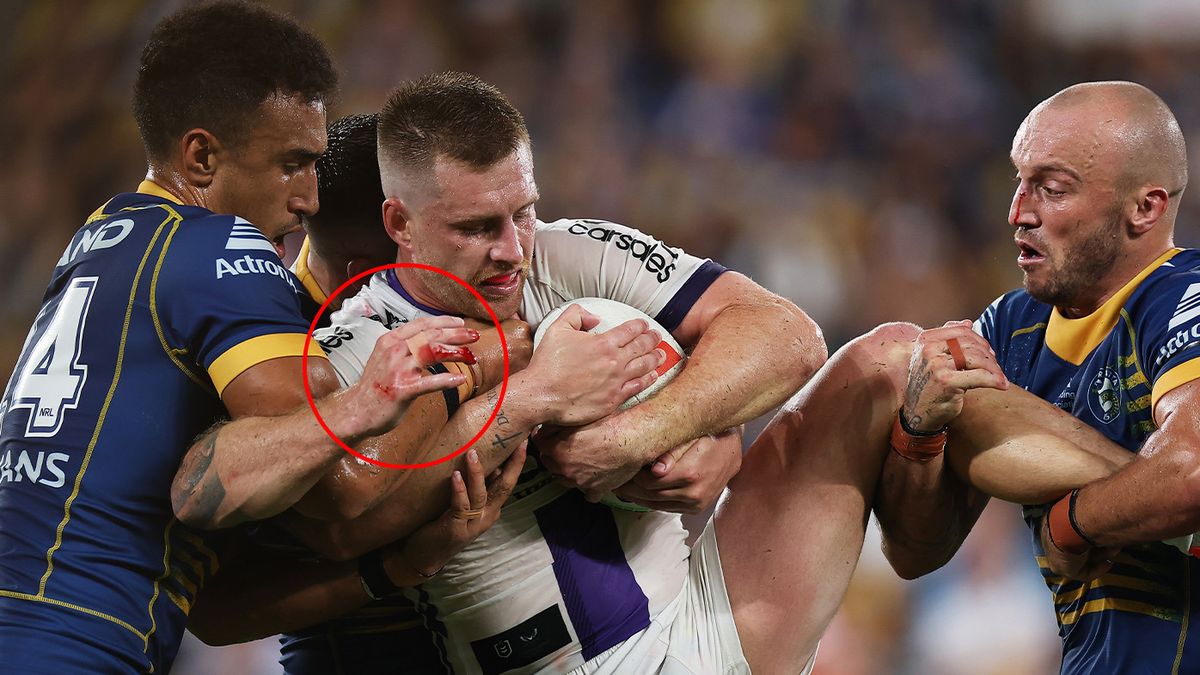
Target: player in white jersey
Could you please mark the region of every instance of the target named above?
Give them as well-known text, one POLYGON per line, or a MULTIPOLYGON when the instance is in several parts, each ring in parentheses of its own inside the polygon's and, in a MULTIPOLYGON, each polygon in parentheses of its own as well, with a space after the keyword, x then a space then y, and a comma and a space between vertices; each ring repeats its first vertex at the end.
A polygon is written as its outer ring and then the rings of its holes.
MULTIPOLYGON (((465 672, 509 672, 525 668, 561 672, 577 666, 588 672, 738 672, 776 658, 796 672, 811 661, 816 639, 837 603, 862 539, 862 525, 881 457, 859 469, 850 486, 858 501, 839 500, 839 458, 796 456, 781 470, 766 470, 775 453, 770 446, 751 452, 753 479, 726 506, 687 558, 686 579, 681 556, 647 550, 684 552, 664 536, 660 542, 616 521, 668 517, 620 515, 584 499, 632 481, 644 502, 672 495, 673 485, 651 485, 656 469, 643 469, 665 453, 758 416, 789 397, 825 358, 818 329, 800 310, 736 273, 723 273, 699 288, 700 270, 682 278, 682 254, 605 223, 568 221, 558 234, 579 244, 595 242, 624 265, 592 272, 600 288, 638 288, 640 284, 621 276, 638 272, 651 290, 646 307, 691 352, 688 367, 655 397, 617 414, 596 414, 601 406, 554 396, 556 383, 537 385, 537 377, 570 381, 568 374, 554 372, 555 350, 539 349, 526 370, 514 375, 492 439, 475 446, 488 469, 539 423, 578 427, 538 436, 542 457, 561 476, 586 485, 586 492, 564 492, 545 509, 533 509, 539 537, 546 541, 542 563, 555 578, 543 610, 561 621, 570 643, 565 653, 524 654, 520 666, 513 660, 518 646, 554 632, 535 615, 486 615, 467 594, 482 587, 496 605, 514 600, 486 583, 489 574, 468 565, 438 575, 460 574, 438 590, 442 606, 474 607, 458 626, 488 637, 463 642, 452 658, 475 661, 465 672), (814 494, 835 502, 839 515, 813 519, 813 511, 779 507, 780 498, 806 492, 798 478, 811 465, 830 471, 811 472, 812 482, 831 488, 814 494), (780 559, 762 546, 785 552, 803 545, 809 557, 780 559), (779 601, 760 609, 754 596, 772 592, 779 601), (831 570, 812 570, 812 560, 831 562, 831 570), (717 544, 734 565, 718 560, 717 544), (478 587, 459 582, 474 574, 478 587), (549 395, 517 395, 523 388, 549 395), (671 303, 693 291, 692 301, 671 303), (682 310, 672 317, 663 312, 673 306, 682 310), (638 579, 639 570, 661 579, 638 579)), ((380 120, 385 228, 399 247, 399 260, 435 265, 466 279, 504 317, 516 312, 535 273, 536 188, 527 134, 519 114, 491 87, 469 76, 450 74, 423 79, 395 93, 380 120)), ((403 534, 410 518, 403 494, 424 472, 415 472, 377 507, 324 535, 330 551, 352 556, 403 534)), ((414 306, 479 316, 471 295, 436 276, 402 270, 395 277, 414 306)), ((494 407, 493 391, 459 407, 424 457, 437 457, 472 435, 494 407)), ((590 318, 571 309, 549 331, 545 344, 567 343, 590 318)), ((726 450, 719 441, 698 440, 679 460, 710 464, 726 450)), ((481 559, 498 576, 513 561, 495 556, 481 559)), ((414 459, 410 448, 396 448, 388 457, 414 459)), ((606 401, 611 413, 623 397, 606 401)))
MULTIPOLYGON (((577 492, 557 483, 532 458, 498 524, 450 561, 438 576, 410 593, 429 622, 456 673, 499 664, 563 668, 576 667, 625 641, 657 620, 666 626, 687 578, 689 550, 679 515, 663 512, 637 513, 589 503, 577 492), (540 639, 521 642, 520 636, 537 633, 540 639)), ((715 263, 685 254, 629 227, 597 220, 561 220, 550 223, 537 222, 530 270, 523 289, 519 315, 535 326, 553 308, 578 297, 607 297, 637 307, 672 329, 724 269, 715 263)), ((376 339, 392 328, 419 317, 443 313, 415 300, 392 271, 380 273, 333 317, 332 326, 317 333, 345 387, 355 383, 376 339)), ((524 396, 519 380, 513 384, 511 396, 524 396)))

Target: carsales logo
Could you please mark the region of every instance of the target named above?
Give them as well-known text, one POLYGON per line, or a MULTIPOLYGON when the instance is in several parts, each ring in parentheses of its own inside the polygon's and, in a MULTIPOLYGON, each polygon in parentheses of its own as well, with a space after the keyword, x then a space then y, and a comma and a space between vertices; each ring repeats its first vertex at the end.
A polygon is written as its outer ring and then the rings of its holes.
POLYGON ((568 232, 575 235, 588 237, 597 241, 612 243, 620 250, 627 251, 635 259, 642 261, 646 270, 656 275, 657 280, 661 283, 668 281, 680 254, 653 239, 646 240, 608 226, 614 225, 605 221, 587 220, 580 220, 571 225, 568 232))

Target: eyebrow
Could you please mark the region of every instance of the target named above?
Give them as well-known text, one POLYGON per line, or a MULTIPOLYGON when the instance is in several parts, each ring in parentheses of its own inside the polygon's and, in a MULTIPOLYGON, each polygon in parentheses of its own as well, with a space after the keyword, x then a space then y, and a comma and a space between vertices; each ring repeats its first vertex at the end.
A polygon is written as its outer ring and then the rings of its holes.
MULTIPOLYGON (((488 226, 501 219, 496 215, 482 215, 474 216, 468 215, 449 222, 448 226, 458 228, 479 224, 480 225, 488 226)), ((540 200, 540 195, 535 195, 532 199, 517 210, 518 212, 532 207, 540 200)))
POLYGON ((295 160, 305 163, 314 162, 320 158, 324 153, 301 148, 297 148, 286 151, 283 155, 284 159, 295 160))
POLYGON ((1066 166, 1059 164, 1039 164, 1032 167, 1032 173, 1035 175, 1054 172, 1063 173, 1067 175, 1077 182, 1082 182, 1082 177, 1074 170, 1066 166))

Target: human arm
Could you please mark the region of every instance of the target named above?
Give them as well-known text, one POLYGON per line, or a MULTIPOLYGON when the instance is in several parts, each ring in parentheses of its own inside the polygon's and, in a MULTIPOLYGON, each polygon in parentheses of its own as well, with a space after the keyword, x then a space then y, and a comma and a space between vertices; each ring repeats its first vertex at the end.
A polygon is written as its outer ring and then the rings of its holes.
MULTIPOLYGON (((266 360, 243 371, 222 390, 222 400, 233 421, 221 424, 201 435, 187 452, 172 483, 171 496, 176 518, 190 526, 208 530, 273 516, 294 504, 343 453, 318 424, 305 400, 299 357, 266 360)), ((418 395, 463 383, 462 375, 424 376, 424 364, 436 360, 464 360, 464 346, 477 338, 477 334, 464 328, 461 319, 441 317, 403 325, 383 336, 372 353, 362 380, 355 386, 336 392, 336 378, 327 360, 310 358, 309 378, 315 396, 326 394, 316 405, 331 430, 350 445, 391 428, 404 414, 410 401, 418 395), (414 356, 407 341, 421 334, 428 344, 414 356)))
MULTIPOLYGON (((295 555, 262 549, 249 542, 241 542, 241 556, 224 564, 220 572, 203 587, 189 613, 188 628, 209 645, 233 644, 296 630, 338 617, 370 601, 362 580, 359 561, 298 560, 295 555)), ((451 505, 438 519, 420 528, 406 539, 380 548, 380 561, 389 582, 398 587, 415 586, 421 584, 498 519, 502 507, 515 484, 525 457, 524 448, 518 448, 497 474, 485 482, 482 464, 468 456, 464 469, 465 476, 456 470, 450 479, 451 505), (462 514, 473 509, 484 509, 479 518, 462 518, 462 514)))
MULTIPOLYGON (((372 507, 407 480, 411 471, 378 466, 346 453, 340 458, 295 506, 302 515, 325 520, 347 520, 358 516, 372 507)), ((480 339, 471 346, 478 363, 471 367, 472 380, 459 387, 455 395, 464 405, 476 393, 486 392, 499 385, 504 375, 504 351, 506 347, 511 371, 518 372, 528 363, 532 350, 532 336, 528 324, 518 319, 511 319, 502 323, 504 341, 494 326, 468 320, 467 325, 480 332, 480 339)), ((429 444, 433 443, 447 421, 447 399, 439 391, 416 398, 399 424, 385 434, 367 439, 356 448, 365 457, 390 463, 412 463, 429 444)))
POLYGON ((614 494, 621 499, 650 509, 692 515, 703 513, 715 503, 729 481, 741 467, 743 429, 739 426, 715 435, 702 437, 684 444, 665 453, 649 466, 642 468, 630 481, 614 490, 614 494))
MULTIPOLYGON (((654 381, 654 371, 664 356, 655 349, 659 338, 640 320, 629 321, 597 336, 583 331, 596 325, 597 319, 576 306, 568 309, 548 330, 545 338, 526 369, 510 376, 505 397, 488 432, 474 445, 486 469, 499 465, 540 423, 582 424, 611 413, 619 404, 654 381)), ((288 528, 305 543, 329 558, 346 559, 402 536, 437 512, 430 509, 444 502, 445 463, 412 472, 403 487, 357 518, 342 523, 320 523, 308 519, 288 518, 288 528)), ((500 390, 494 389, 462 406, 444 427, 433 444, 422 450, 421 460, 433 460, 456 450, 478 433, 499 403, 500 390)))
POLYGON ((1090 575, 1086 563, 1095 557, 1093 552, 1168 539, 1200 531, 1200 380, 1192 380, 1162 395, 1154 409, 1157 429, 1149 435, 1135 458, 1110 476, 1082 485, 1075 496, 1074 519, 1060 517, 1070 510, 1070 494, 1051 506, 1048 517, 1050 528, 1044 527, 1041 534, 1050 567, 1061 574, 1083 579, 1090 575))
POLYGON ((673 334, 683 346, 692 348, 686 368, 656 395, 638 405, 577 429, 568 429, 540 438, 539 447, 548 469, 584 491, 593 500, 630 480, 641 468, 670 449, 697 438, 719 432, 755 418, 783 402, 811 376, 826 358, 825 344, 815 323, 795 305, 773 294, 739 273, 727 272, 716 279, 692 306, 673 334))
POLYGON ((985 339, 974 333, 968 320, 920 332, 915 339, 907 365, 902 402, 898 413, 903 421, 898 449, 890 437, 873 504, 881 528, 883 553, 900 577, 913 579, 943 566, 957 551, 987 503, 988 497, 960 479, 950 468, 944 452, 930 450, 922 454, 910 452, 904 447, 904 431, 936 435, 961 414, 969 390, 984 388, 1006 389, 1008 384, 985 339), (954 340, 962 354, 955 358, 947 341, 954 340))

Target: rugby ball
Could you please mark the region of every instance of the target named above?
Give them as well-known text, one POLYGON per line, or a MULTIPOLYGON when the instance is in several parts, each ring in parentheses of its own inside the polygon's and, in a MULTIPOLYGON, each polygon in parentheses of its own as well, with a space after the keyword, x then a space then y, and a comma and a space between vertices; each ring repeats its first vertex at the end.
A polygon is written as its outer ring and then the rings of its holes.
POLYGON ((667 358, 656 370, 658 377, 648 388, 626 400, 619 408, 623 410, 633 406, 651 397, 674 378, 683 369, 686 358, 682 348, 669 332, 651 317, 638 309, 617 301, 595 297, 588 297, 570 301, 554 309, 544 317, 537 327, 533 340, 533 347, 536 351, 546 331, 570 305, 577 304, 601 320, 589 333, 602 333, 632 319, 643 319, 660 338, 657 348, 665 352, 667 358))
MULTIPOLYGON (((601 333, 632 319, 641 319, 661 338, 657 348, 666 352, 666 360, 657 368, 658 378, 646 389, 623 402, 619 409, 627 409, 651 397, 674 378, 683 368, 686 357, 681 346, 666 329, 651 317, 638 309, 617 301, 595 297, 588 297, 570 301, 554 309, 543 318, 536 329, 533 342, 535 352, 548 327, 572 304, 577 304, 600 319, 599 323, 588 332, 601 333)), ((636 512, 647 512, 651 509, 624 501, 609 492, 600 501, 609 507, 636 512)))

